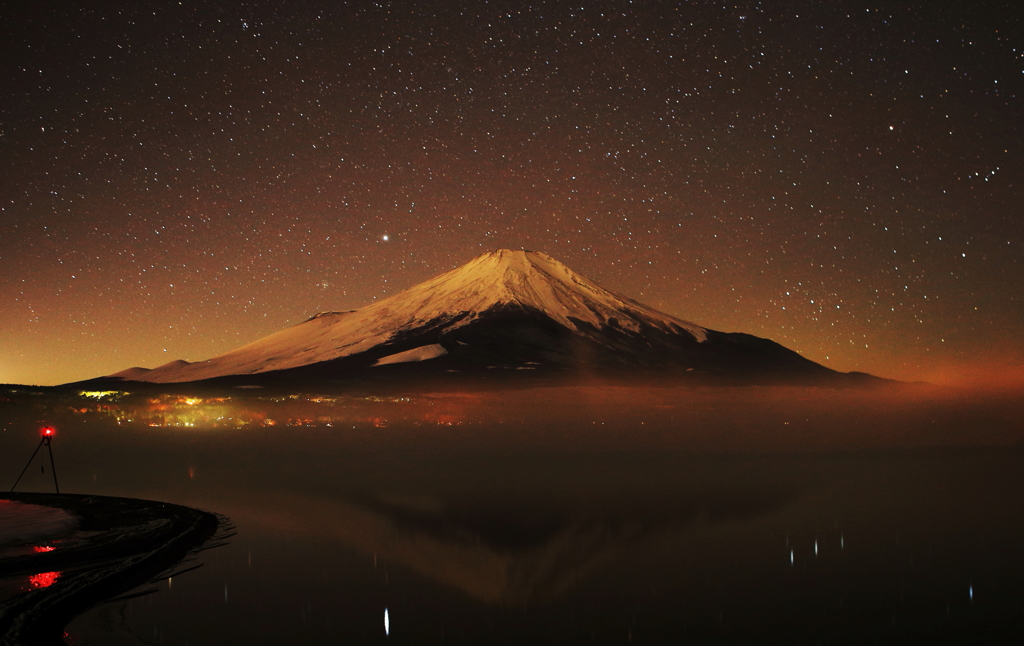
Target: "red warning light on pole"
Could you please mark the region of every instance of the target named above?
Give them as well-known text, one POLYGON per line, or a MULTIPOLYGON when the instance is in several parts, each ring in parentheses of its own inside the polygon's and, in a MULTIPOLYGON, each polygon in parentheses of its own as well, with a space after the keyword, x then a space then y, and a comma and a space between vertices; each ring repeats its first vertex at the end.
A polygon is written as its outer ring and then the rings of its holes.
POLYGON ((59 490, 52 450, 51 441, 55 433, 54 427, 50 426, 45 426, 40 429, 41 439, 38 445, 10 491, 14 491, 23 476, 42 447, 46 446, 48 450, 51 464, 51 473, 53 474, 56 493, 59 495, 59 490))

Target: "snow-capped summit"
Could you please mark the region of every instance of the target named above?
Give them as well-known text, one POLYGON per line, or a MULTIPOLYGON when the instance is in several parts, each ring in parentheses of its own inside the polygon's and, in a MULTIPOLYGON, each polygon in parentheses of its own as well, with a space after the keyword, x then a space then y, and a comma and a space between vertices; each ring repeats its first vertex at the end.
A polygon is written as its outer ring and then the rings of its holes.
POLYGON ((428 362, 443 371, 504 368, 532 369, 588 367, 609 368, 634 367, 713 371, 808 368, 829 371, 770 341, 744 335, 722 334, 658 311, 598 285, 544 253, 503 249, 483 254, 460 267, 380 301, 354 311, 320 313, 303 322, 216 358, 194 363, 173 362, 147 372, 135 368, 112 376, 149 382, 184 382, 236 375, 254 375, 298 370, 330 377, 353 376, 361 371, 394 369, 395 365, 428 362))
POLYGON ((499 306, 516 306, 541 312, 569 328, 579 330, 579 321, 599 326, 617 318, 620 326, 637 332, 644 323, 667 331, 684 329, 699 340, 704 340, 704 329, 694 324, 669 316, 601 287, 544 253, 501 249, 481 255, 462 266, 359 311, 385 314, 389 322, 403 326, 421 323, 458 314, 467 314, 463 322, 499 306))

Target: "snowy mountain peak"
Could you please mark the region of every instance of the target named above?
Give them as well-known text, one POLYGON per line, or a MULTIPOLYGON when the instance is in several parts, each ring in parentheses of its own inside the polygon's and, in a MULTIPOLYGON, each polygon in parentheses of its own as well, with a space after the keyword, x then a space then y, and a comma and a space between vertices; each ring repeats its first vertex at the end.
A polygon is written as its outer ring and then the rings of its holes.
POLYGON ((622 328, 637 331, 646 323, 667 331, 685 330, 702 342, 706 336, 704 328, 659 312, 619 294, 609 291, 577 273, 548 255, 540 252, 500 249, 479 256, 460 267, 401 293, 376 305, 388 304, 397 311, 415 312, 414 318, 422 321, 457 312, 477 315, 500 305, 516 305, 544 313, 567 327, 578 330, 582 322, 599 327, 613 321, 622 328))
POLYGON ((619 333, 641 335, 643 330, 656 330, 673 335, 684 335, 699 343, 707 339, 707 329, 660 312, 600 286, 542 252, 502 249, 480 255, 462 266, 356 311, 319 313, 304 322, 207 361, 171 363, 147 372, 142 380, 160 382, 178 382, 289 369, 364 353, 395 340, 416 334, 418 330, 431 329, 443 336, 486 316, 512 310, 548 318, 577 335, 596 338, 601 330, 614 329, 619 333))

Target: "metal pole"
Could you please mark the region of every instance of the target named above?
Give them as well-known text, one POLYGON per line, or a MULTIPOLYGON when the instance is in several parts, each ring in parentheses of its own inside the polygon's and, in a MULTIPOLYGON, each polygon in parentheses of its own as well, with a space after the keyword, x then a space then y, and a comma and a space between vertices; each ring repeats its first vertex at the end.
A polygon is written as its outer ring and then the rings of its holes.
MULTIPOLYGON (((28 467, 34 459, 39 450, 43 445, 46 439, 44 436, 40 441, 30 459, 14 484, 9 492, 13 492, 21 478, 27 470, 28 467)), ((52 458, 52 452, 51 455, 52 458)))
POLYGON ((48 449, 51 465, 51 470, 53 474, 53 478, 54 480, 56 493, 59 495, 59 490, 52 452, 51 442, 52 438, 51 436, 45 436, 45 442, 48 449))

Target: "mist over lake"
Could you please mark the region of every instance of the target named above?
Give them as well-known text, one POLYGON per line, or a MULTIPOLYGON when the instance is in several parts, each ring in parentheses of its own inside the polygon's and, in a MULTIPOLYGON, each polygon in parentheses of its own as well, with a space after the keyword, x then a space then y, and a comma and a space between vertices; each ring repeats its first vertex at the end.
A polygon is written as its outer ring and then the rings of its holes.
MULTIPOLYGON (((153 593, 98 606, 69 625, 70 643, 265 644, 307 641, 426 643, 906 643, 1007 642, 1023 634, 1024 521, 1018 512, 1024 476, 1020 400, 919 387, 873 390, 802 388, 636 388, 597 384, 497 392, 368 396, 278 395, 247 392, 223 397, 102 393, 55 396, 13 393, 2 406, 0 473, 12 483, 37 444, 39 422, 55 424, 54 455, 62 491, 171 501, 228 515, 239 532, 228 545, 200 554, 200 568, 138 588, 153 593)), ((35 464, 17 490, 52 490, 51 468, 35 464)))

